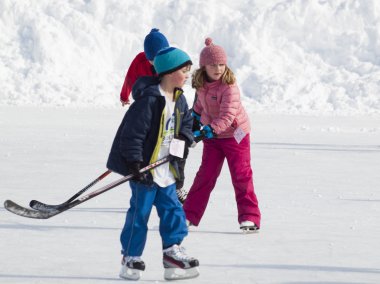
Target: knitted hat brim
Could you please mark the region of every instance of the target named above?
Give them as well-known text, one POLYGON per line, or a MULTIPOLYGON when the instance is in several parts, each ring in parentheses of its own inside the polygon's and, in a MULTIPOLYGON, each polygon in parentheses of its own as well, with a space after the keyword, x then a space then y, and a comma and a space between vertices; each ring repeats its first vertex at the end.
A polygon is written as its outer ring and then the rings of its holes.
POLYGON ((174 72, 188 65, 192 65, 192 61, 190 60, 189 60, 185 62, 176 67, 169 70, 167 70, 161 73, 158 73, 159 76, 161 76, 169 74, 174 72))

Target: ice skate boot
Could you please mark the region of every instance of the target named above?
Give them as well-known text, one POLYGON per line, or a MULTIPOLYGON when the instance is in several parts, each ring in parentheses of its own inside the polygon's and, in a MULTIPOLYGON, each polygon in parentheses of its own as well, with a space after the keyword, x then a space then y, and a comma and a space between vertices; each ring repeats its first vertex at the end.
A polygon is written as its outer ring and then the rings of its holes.
POLYGON ((188 193, 185 188, 181 187, 183 188, 177 188, 176 191, 178 199, 182 205, 184 203, 187 197, 188 193))
POLYGON ((198 267, 199 265, 199 261, 193 257, 189 257, 185 252, 184 248, 178 245, 174 245, 171 247, 163 250, 163 264, 165 269, 164 276, 165 280, 176 280, 194 278, 199 276, 199 271, 198 267))
POLYGON ((240 228, 243 232, 244 233, 258 233, 259 229, 259 228, 254 222, 250 221, 244 221, 240 223, 240 228))
POLYGON ((134 256, 124 256, 122 260, 122 266, 119 274, 120 278, 131 280, 139 280, 142 275, 142 273, 145 269, 145 264, 141 259, 140 257, 134 256))

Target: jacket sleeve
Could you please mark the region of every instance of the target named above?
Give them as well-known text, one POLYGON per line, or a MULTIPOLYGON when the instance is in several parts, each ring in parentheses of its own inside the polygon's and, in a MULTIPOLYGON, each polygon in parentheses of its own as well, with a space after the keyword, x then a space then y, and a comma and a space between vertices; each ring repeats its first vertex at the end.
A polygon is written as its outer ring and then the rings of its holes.
POLYGON ((137 55, 132 62, 129 68, 125 77, 124 83, 120 94, 120 100, 126 103, 129 99, 130 93, 131 95, 132 88, 134 84, 140 75, 138 73, 140 61, 137 55))
POLYGON ((196 96, 193 106, 193 108, 192 108, 195 112, 201 116, 203 111, 203 108, 199 98, 198 99, 198 95, 196 92, 195 96, 196 96))
POLYGON ((237 115, 240 103, 240 91, 236 85, 232 85, 227 88, 223 91, 220 105, 219 116, 211 122, 211 126, 214 130, 216 134, 219 134, 231 127, 237 115))
POLYGON ((140 161, 144 161, 143 156, 144 144, 149 131, 151 127, 152 114, 152 110, 150 104, 149 97, 146 97, 134 102, 129 109, 124 126, 121 133, 120 144, 120 149, 121 153, 125 159, 129 162, 140 161))
POLYGON ((188 145, 190 145, 193 143, 194 139, 192 131, 193 121, 193 117, 191 116, 191 112, 188 107, 187 102, 185 98, 183 98, 183 106, 181 109, 181 113, 183 110, 183 117, 182 115, 181 125, 180 129, 179 134, 183 136, 187 139, 188 145))

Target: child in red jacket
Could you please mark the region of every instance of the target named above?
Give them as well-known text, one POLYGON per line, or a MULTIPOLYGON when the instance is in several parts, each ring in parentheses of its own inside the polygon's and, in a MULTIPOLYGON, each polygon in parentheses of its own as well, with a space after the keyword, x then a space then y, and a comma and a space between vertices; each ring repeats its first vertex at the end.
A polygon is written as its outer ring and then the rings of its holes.
POLYGON ((166 38, 163 34, 159 32, 159 29, 153 28, 149 34, 145 37, 144 44, 144 52, 140 52, 134 59, 131 64, 127 72, 123 86, 120 95, 120 100, 123 106, 130 103, 129 98, 134 84, 139 77, 146 76, 153 76, 157 74, 154 68, 153 63, 154 58, 158 51, 164 48, 169 47, 169 44, 166 38))

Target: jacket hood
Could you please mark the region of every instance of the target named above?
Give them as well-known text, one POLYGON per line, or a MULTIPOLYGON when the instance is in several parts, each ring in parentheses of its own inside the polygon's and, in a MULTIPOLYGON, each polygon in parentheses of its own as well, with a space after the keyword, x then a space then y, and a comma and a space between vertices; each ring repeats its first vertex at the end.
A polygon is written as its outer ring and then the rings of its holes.
POLYGON ((150 76, 143 76, 138 79, 133 86, 132 92, 132 96, 135 101, 145 95, 154 96, 161 96, 158 87, 160 80, 158 77, 150 76))

